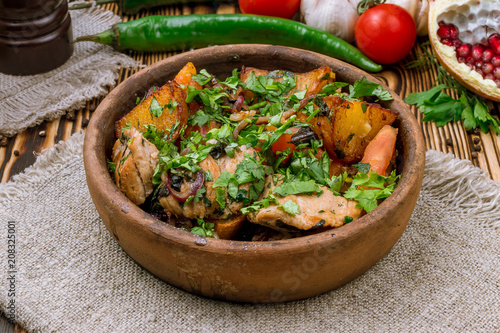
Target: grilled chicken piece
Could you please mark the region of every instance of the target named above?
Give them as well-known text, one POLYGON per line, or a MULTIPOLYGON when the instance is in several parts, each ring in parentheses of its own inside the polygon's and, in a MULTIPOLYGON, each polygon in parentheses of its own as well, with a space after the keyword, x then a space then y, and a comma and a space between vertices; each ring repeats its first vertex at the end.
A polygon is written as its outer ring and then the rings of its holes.
MULTIPOLYGON (((165 210, 178 217, 183 216, 191 219, 202 218, 214 215, 214 211, 219 208, 219 206, 216 200, 216 191, 212 186, 214 182, 220 175, 220 169, 215 159, 214 160, 209 154, 206 159, 198 164, 203 172, 209 171, 214 181, 204 181, 204 185, 206 189, 205 199, 196 202, 193 200, 186 204, 182 204, 172 195, 168 195, 164 197, 160 197, 159 200, 160 204, 165 210)), ((181 187, 181 192, 186 190, 186 183, 185 181, 181 187)), ((166 175, 165 172, 162 176, 162 180, 166 182, 166 175)))
MULTIPOLYGON (((361 215, 362 210, 355 207, 357 202, 343 198, 345 197, 336 196, 329 190, 325 187, 319 186, 324 192, 319 196, 306 194, 290 195, 283 197, 277 196, 280 205, 272 204, 255 212, 249 214, 247 218, 250 222, 266 226, 281 231, 304 230, 308 230, 325 227, 338 227, 344 225, 346 216, 356 219, 361 215), (294 216, 277 207, 290 200, 299 205, 300 209, 300 213, 294 216)), ((270 175, 266 180, 266 184, 260 198, 265 198, 275 186, 270 175), (271 184, 269 188, 267 184, 271 184)), ((279 181, 276 186, 280 184, 279 181)))
MULTIPOLYGON (((244 145, 239 147, 239 149, 235 149, 235 153, 233 158, 228 157, 230 156, 225 155, 217 160, 220 167, 221 171, 226 171, 233 174, 235 173, 238 165, 243 161, 245 157, 245 153, 249 155, 253 156, 255 152, 253 148, 248 148, 244 145)), ((222 219, 226 219, 230 216, 240 214, 240 210, 245 205, 241 202, 234 202, 228 199, 226 191, 226 206, 223 213, 220 217, 222 219)), ((246 183, 239 185, 238 189, 244 189, 248 193, 251 183, 246 183)))
POLYGON ((142 133, 131 126, 131 129, 126 129, 121 137, 115 143, 113 148, 112 159, 115 165, 115 171, 114 175, 116 186, 132 201, 138 205, 144 203, 146 199, 153 191, 152 177, 156 166, 158 162, 158 150, 156 146, 143 137, 142 133))
MULTIPOLYGON (((198 218, 211 218, 221 220, 227 219, 231 216, 238 215, 240 210, 243 206, 243 203, 236 202, 232 202, 228 199, 226 193, 226 206, 223 212, 220 212, 220 206, 216 199, 216 189, 212 188, 213 183, 217 180, 222 172, 226 171, 234 174, 239 163, 243 162, 245 152, 251 155, 255 154, 253 148, 246 148, 246 146, 242 146, 235 150, 235 156, 231 158, 226 155, 216 160, 209 155, 208 157, 199 164, 201 168, 205 173, 208 169, 214 181, 205 181, 204 185, 206 189, 206 193, 205 198, 197 202, 191 201, 187 204, 181 204, 174 196, 170 195, 160 198, 159 201, 162 207, 167 211, 176 216, 184 216, 191 219, 198 218)), ((251 183, 239 185, 239 188, 248 190, 251 183)), ((162 175, 163 182, 166 180, 166 176, 162 175)))

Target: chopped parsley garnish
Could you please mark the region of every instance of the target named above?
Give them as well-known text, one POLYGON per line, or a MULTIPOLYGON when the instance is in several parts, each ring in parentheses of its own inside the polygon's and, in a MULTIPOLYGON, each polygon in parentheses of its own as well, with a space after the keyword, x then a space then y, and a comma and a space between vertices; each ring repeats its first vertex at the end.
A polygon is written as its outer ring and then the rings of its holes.
POLYGON ((205 237, 214 237, 215 233, 214 228, 215 227, 214 223, 206 222, 202 219, 197 219, 196 221, 198 226, 194 226, 191 230, 191 234, 192 233, 205 237))
POLYGON ((163 108, 159 103, 155 96, 153 94, 153 97, 151 103, 149 107, 149 111, 151 116, 151 119, 153 119, 153 117, 159 117, 162 115, 163 109, 163 108))
POLYGON ((323 193, 323 192, 316 183, 312 180, 302 181, 285 182, 279 185, 273 189, 273 193, 277 194, 283 197, 290 195, 293 195, 307 193, 315 193, 319 194, 323 193))
POLYGON ((300 214, 300 207, 298 204, 291 200, 287 200, 283 205, 280 205, 276 208, 281 209, 288 214, 292 216, 294 216, 300 214))
POLYGON ((113 173, 115 172, 115 163, 109 160, 107 160, 108 169, 113 173))
POLYGON ((396 183, 400 176, 396 174, 393 170, 389 176, 383 176, 374 172, 364 173, 359 173, 354 175, 352 183, 350 187, 343 196, 358 202, 356 207, 363 208, 366 212, 370 212, 378 206, 378 200, 384 199, 390 196, 396 187, 396 183))

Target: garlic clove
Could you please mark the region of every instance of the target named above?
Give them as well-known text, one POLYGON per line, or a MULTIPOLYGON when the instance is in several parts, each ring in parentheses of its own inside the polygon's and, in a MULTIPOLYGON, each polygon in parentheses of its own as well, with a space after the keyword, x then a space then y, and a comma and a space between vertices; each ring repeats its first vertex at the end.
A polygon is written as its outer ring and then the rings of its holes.
POLYGON ((429 4, 429 0, 386 0, 385 3, 397 5, 407 10, 413 18, 416 24, 417 28, 417 36, 426 36, 428 33, 428 20, 429 4))
POLYGON ((354 28, 359 16, 357 12, 357 7, 359 0, 302 0, 300 5, 301 17, 305 24, 328 32, 350 43, 354 41, 354 28))
POLYGON ((500 54, 496 54, 494 44, 498 41, 500 46, 500 0, 438 0, 430 4, 429 17, 429 39, 439 61, 457 81, 476 94, 495 101, 500 101, 500 54), (488 39, 493 39, 489 44, 488 39))

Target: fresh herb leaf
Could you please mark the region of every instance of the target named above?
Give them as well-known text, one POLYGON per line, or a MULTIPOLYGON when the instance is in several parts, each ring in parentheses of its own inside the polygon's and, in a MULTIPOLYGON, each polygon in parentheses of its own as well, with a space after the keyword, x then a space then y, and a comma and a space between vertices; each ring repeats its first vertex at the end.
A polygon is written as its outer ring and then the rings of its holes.
POLYGON ((206 222, 202 219, 197 219, 197 224, 199 224, 191 229, 191 233, 192 233, 205 237, 214 237, 215 233, 214 228, 214 223, 206 222))
POLYGON ((282 210, 288 214, 292 216, 294 216, 300 214, 300 207, 298 204, 291 200, 287 200, 283 205, 279 205, 277 208, 282 210))
POLYGON ((175 109, 178 105, 178 104, 179 103, 174 100, 169 100, 169 101, 163 108, 163 109, 167 108, 168 109, 170 114, 172 114, 175 109))
POLYGON ((216 200, 220 207, 221 212, 222 211, 225 209, 226 203, 225 190, 222 188, 217 188, 216 191, 216 200))
POLYGON ((108 169, 113 173, 115 173, 115 163, 109 160, 107 160, 108 169))
POLYGON ((393 100, 392 96, 389 91, 383 89, 381 85, 377 83, 368 80, 364 76, 361 81, 356 81, 353 86, 349 86, 349 94, 346 99, 357 99, 362 97, 375 96, 384 101, 393 100))
POLYGON ((261 199, 263 200, 256 201, 251 205, 242 208, 240 211, 243 215, 247 215, 248 214, 259 210, 263 208, 268 208, 270 204, 279 204, 279 202, 274 195, 270 194, 268 197, 261 199))
POLYGON ((355 207, 362 208, 367 212, 370 212, 378 206, 378 201, 386 198, 391 195, 395 188, 399 177, 394 171, 388 176, 383 176, 371 171, 369 174, 360 172, 353 177, 353 181, 350 187, 344 195, 345 198, 354 200, 359 203, 355 207))
POLYGON ((324 86, 321 91, 321 94, 329 95, 333 95, 338 93, 337 92, 339 89, 349 85, 348 83, 344 82, 340 82, 334 81, 336 82, 332 82, 324 86))
POLYGON ((323 192, 313 180, 307 181, 301 181, 285 182, 279 185, 273 189, 273 193, 277 194, 283 197, 288 195, 292 195, 304 193, 316 193, 321 194, 323 192))
POLYGON ((345 184, 348 177, 348 175, 346 171, 338 176, 333 176, 325 181, 327 182, 326 183, 329 188, 334 194, 338 196, 341 195, 341 191, 345 184))
POLYGON ((199 74, 193 76, 194 80, 199 84, 202 86, 208 83, 212 80, 212 75, 210 75, 205 69, 201 69, 203 70, 200 70, 199 74))
POLYGON ((163 108, 159 103, 155 96, 153 94, 153 97, 151 103, 149 107, 149 112, 151 116, 151 119, 153 119, 153 117, 159 117, 162 115, 163 109, 163 108))
POLYGON ((360 163, 352 165, 357 168, 359 172, 364 173, 368 173, 370 169, 371 165, 368 163, 360 163))

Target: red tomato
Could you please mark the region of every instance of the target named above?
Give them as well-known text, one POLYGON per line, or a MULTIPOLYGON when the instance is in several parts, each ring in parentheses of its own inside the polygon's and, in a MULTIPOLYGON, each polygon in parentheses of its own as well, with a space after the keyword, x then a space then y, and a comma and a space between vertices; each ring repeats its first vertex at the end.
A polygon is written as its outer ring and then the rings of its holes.
POLYGON ((292 127, 294 128, 289 128, 285 133, 280 136, 276 142, 272 144, 271 148, 274 154, 276 155, 278 151, 283 151, 288 148, 290 148, 290 153, 288 157, 284 162, 286 162, 292 155, 292 154, 296 147, 293 143, 290 143, 293 134, 294 134, 300 129, 297 127, 292 127), (292 134, 286 133, 288 132, 292 132, 292 134))
POLYGON ((239 0, 239 6, 242 13, 247 14, 251 14, 271 16, 280 17, 289 19, 292 18, 297 11, 300 4, 300 0, 239 0))
POLYGON ((383 64, 391 64, 402 60, 411 50, 416 39, 416 25, 411 15, 404 8, 391 4, 380 4, 369 9, 361 15, 356 24, 355 29, 355 37, 358 48, 367 56, 374 61, 383 64))

